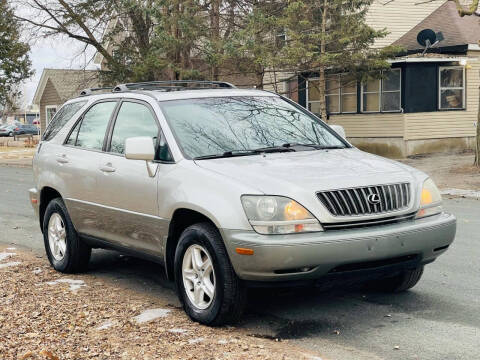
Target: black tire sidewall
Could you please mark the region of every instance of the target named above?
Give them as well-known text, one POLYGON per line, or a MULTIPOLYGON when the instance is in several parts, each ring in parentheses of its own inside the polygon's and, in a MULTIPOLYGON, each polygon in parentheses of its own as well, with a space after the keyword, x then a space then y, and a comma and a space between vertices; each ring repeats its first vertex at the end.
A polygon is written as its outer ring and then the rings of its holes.
POLYGON ((76 233, 71 222, 63 202, 61 199, 58 198, 51 201, 47 206, 44 217, 43 226, 43 231, 45 247, 48 258, 53 267, 57 270, 62 272, 66 271, 68 267, 70 262, 71 252, 71 244, 74 239, 73 237, 76 237, 76 233), (51 217, 55 213, 60 215, 65 226, 66 236, 66 251, 64 256, 62 260, 56 260, 52 254, 50 248, 48 237, 48 224, 51 217))
POLYGON ((207 232, 203 230, 201 226, 192 226, 183 232, 178 243, 175 255, 175 278, 177 290, 185 311, 191 318, 205 324, 212 324, 215 320, 220 312, 224 298, 224 287, 225 281, 223 268, 225 259, 220 258, 215 248, 217 245, 207 232), (215 294, 214 299, 207 309, 198 309, 192 304, 186 293, 183 282, 182 269, 182 265, 185 252, 190 246, 195 244, 200 245, 209 253, 213 264, 215 275, 215 294))

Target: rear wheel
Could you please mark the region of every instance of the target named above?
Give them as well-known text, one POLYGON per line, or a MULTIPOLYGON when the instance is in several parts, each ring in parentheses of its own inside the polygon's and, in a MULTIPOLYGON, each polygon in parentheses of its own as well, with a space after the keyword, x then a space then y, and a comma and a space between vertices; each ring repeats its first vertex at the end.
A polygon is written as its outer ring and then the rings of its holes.
POLYGON ((412 288, 418 283, 422 276, 424 270, 424 266, 419 266, 418 268, 412 269, 402 271, 401 273, 393 277, 385 278, 375 282, 369 283, 369 288, 380 291, 397 293, 402 292, 408 290, 412 288))
POLYGON ((44 242, 47 256, 52 266, 58 271, 68 273, 80 272, 87 269, 91 253, 91 248, 82 241, 75 230, 62 198, 55 198, 47 205, 43 222, 43 228, 44 242))
POLYGON ((13 137, 13 133, 11 132, 9 132, 8 135, 9 137, 13 137))
POLYGON ((208 325, 216 326, 237 321, 241 318, 246 301, 246 291, 242 282, 236 275, 231 264, 220 234, 212 224, 206 223, 201 223, 190 226, 181 234, 175 255, 175 279, 179 297, 186 312, 192 320, 208 325))

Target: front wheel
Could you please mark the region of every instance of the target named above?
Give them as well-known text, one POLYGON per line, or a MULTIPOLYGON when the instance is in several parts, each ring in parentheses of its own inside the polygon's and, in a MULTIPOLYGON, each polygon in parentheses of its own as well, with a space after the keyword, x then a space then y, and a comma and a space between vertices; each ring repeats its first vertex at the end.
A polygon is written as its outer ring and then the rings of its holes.
POLYGON ((223 324, 236 322, 241 318, 246 301, 246 291, 242 282, 236 275, 230 261, 220 234, 214 226, 208 223, 200 223, 188 227, 181 235, 175 252, 175 279, 179 297, 183 305, 185 311, 191 319, 206 325, 218 326, 223 324))
POLYGON ((62 199, 57 197, 51 201, 47 206, 43 222, 43 231, 45 248, 50 264, 58 271, 68 273, 80 272, 87 269, 91 253, 91 248, 80 239, 75 229, 62 199))
POLYGON ((424 270, 424 266, 418 266, 417 268, 413 269, 404 270, 399 274, 393 277, 386 278, 369 284, 372 289, 381 291, 386 292, 390 292, 395 293, 402 292, 408 290, 412 288, 418 283, 422 276, 424 270))

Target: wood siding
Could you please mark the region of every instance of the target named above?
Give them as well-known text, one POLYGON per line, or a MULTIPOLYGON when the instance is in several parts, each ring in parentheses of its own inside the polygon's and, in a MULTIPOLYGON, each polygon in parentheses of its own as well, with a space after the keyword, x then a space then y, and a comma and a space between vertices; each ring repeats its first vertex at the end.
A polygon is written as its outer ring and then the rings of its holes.
POLYGON ((373 113, 371 114, 354 114, 332 115, 328 123, 343 126, 346 132, 347 137, 367 137, 372 138, 376 137, 380 138, 385 137, 398 137, 403 138, 404 134, 404 114, 400 113, 373 113))
POLYGON ((418 0, 396 0, 389 2, 385 0, 375 0, 369 9, 366 17, 367 23, 376 30, 381 30, 386 28, 389 33, 385 38, 376 40, 375 47, 383 47, 389 45, 398 39, 410 30, 443 4, 447 0, 435 0, 423 3, 418 0))
POLYGON ((476 129, 474 125, 477 119, 479 100, 480 74, 480 51, 472 51, 468 54, 472 59, 467 66, 466 73, 466 110, 442 111, 415 113, 405 114, 405 140, 435 139, 440 138, 475 136, 476 129))
POLYGON ((40 101, 40 127, 42 135, 46 127, 46 106, 51 105, 55 105, 59 106, 63 104, 63 102, 60 98, 55 88, 50 79, 47 82, 40 101))

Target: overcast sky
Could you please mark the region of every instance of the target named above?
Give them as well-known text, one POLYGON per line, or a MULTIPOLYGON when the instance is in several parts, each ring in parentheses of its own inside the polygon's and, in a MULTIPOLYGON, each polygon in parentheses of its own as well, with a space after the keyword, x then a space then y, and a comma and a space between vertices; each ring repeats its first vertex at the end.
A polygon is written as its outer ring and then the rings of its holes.
MULTIPOLYGON (((32 62, 32 67, 35 72, 34 76, 25 83, 24 88, 25 100, 27 104, 31 104, 34 94, 44 68, 65 69, 80 69, 84 68, 86 62, 93 56, 95 52, 93 48, 87 49, 86 53, 82 52, 84 48, 80 42, 65 38, 51 38, 47 39, 42 39, 31 45, 30 57, 32 62)), ((96 67, 92 62, 86 67, 90 69, 95 69, 96 67)))

